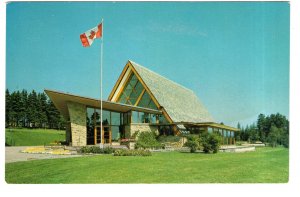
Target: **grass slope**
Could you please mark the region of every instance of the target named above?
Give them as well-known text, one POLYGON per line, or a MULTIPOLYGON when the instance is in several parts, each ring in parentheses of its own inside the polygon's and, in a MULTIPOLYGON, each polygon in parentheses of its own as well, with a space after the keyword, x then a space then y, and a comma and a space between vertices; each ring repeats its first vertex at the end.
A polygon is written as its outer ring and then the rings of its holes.
POLYGON ((288 180, 288 149, 282 148, 259 148, 255 152, 239 153, 223 153, 213 154, 168 152, 156 153, 149 157, 119 157, 108 155, 89 156, 77 158, 28 161, 6 164, 5 173, 5 178, 8 183, 286 183, 288 180))
POLYGON ((23 128, 25 129, 6 129, 5 132, 6 143, 11 146, 11 145, 16 146, 32 146, 48 144, 55 141, 64 141, 65 139, 65 131, 56 130, 44 129, 27 129, 23 128))

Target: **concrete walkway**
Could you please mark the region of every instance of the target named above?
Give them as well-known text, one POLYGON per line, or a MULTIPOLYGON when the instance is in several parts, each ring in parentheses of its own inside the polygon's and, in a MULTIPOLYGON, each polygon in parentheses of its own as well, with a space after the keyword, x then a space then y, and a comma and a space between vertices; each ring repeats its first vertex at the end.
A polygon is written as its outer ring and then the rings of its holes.
POLYGON ((5 147, 5 163, 9 163, 23 161, 35 160, 42 159, 46 159, 65 158, 76 157, 85 156, 83 155, 63 155, 45 154, 40 154, 24 153, 20 152, 27 148, 27 146, 16 146, 14 147, 5 147))

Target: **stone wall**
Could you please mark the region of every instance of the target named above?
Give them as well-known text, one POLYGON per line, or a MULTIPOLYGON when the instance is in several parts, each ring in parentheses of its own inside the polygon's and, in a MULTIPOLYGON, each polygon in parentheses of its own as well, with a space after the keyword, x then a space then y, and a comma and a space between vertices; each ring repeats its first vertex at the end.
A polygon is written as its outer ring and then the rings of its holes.
POLYGON ((72 146, 85 146, 87 142, 87 137, 86 118, 86 106, 84 105, 72 102, 67 102, 70 118, 71 134, 72 142, 72 146))
POLYGON ((147 123, 132 123, 130 126, 130 135, 133 135, 136 131, 143 132, 152 131, 156 133, 157 134, 159 133, 158 128, 157 126, 150 125, 147 123))

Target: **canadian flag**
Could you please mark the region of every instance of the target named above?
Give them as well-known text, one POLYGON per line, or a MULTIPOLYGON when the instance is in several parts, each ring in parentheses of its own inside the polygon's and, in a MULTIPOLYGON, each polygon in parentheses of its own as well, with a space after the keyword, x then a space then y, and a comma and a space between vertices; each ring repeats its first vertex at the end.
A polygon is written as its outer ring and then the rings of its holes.
POLYGON ((94 40, 94 39, 99 38, 103 37, 102 36, 102 23, 99 24, 99 25, 91 29, 80 35, 80 38, 82 43, 84 47, 88 47, 91 46, 94 40))

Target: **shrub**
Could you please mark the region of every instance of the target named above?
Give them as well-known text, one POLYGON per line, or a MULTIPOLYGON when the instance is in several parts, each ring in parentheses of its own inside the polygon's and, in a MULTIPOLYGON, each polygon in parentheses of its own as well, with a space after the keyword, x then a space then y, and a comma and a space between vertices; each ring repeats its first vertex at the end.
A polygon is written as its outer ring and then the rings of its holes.
POLYGON ((98 146, 83 146, 85 147, 81 147, 79 151, 81 153, 88 154, 86 153, 101 154, 112 154, 114 151, 114 149, 110 147, 101 148, 98 146))
POLYGON ((161 148, 163 147, 161 143, 159 143, 156 139, 156 134, 153 132, 142 132, 138 134, 138 138, 136 142, 135 147, 137 149, 144 148, 142 149, 153 148, 161 148))
POLYGON ((200 146, 199 141, 199 137, 192 135, 191 135, 187 137, 187 142, 183 145, 190 148, 190 152, 192 153, 196 152, 197 148, 198 150, 200 146))
POLYGON ((150 156, 152 155, 150 151, 148 150, 135 150, 121 149, 117 149, 114 153, 113 155, 116 156, 150 156))
POLYGON ((221 136, 219 134, 215 133, 205 133, 207 132, 200 134, 200 142, 203 148, 203 150, 205 153, 214 152, 212 153, 217 153, 219 151, 221 140, 221 136))
POLYGON ((180 136, 171 136, 173 135, 166 136, 163 135, 159 136, 157 140, 162 143, 169 142, 178 142, 182 139, 181 138, 180 136))

